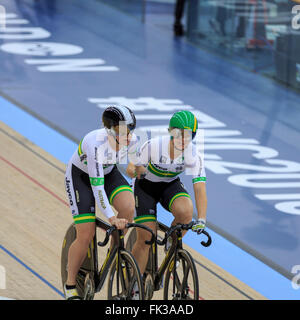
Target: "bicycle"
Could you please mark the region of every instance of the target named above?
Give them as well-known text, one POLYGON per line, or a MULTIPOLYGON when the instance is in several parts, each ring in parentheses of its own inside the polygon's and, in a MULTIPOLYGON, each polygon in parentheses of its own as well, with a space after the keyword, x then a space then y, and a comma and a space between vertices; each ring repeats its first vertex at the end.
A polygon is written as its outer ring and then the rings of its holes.
MULTIPOLYGON (((138 291, 138 300, 144 300, 144 288, 142 282, 142 277, 136 261, 130 252, 124 247, 124 232, 96 217, 96 229, 100 228, 106 231, 105 241, 97 243, 96 231, 94 237, 89 246, 87 255, 79 270, 76 280, 76 286, 80 297, 84 300, 93 300, 95 293, 99 292, 102 288, 109 272, 109 279, 107 293, 108 300, 131 300, 135 298, 138 291), (100 269, 98 269, 98 254, 97 245, 104 247, 108 242, 111 235, 114 241, 112 248, 107 251, 106 257, 100 269)), ((68 249, 76 237, 76 229, 73 222, 67 231, 63 242, 61 256, 61 275, 63 287, 67 279, 68 249)), ((127 223, 126 228, 141 227, 152 234, 152 239, 146 243, 151 245, 155 240, 155 235, 152 230, 144 226, 132 223, 127 223)))
MULTIPOLYGON (((149 256, 146 269, 143 275, 143 279, 145 288, 145 300, 151 300, 155 291, 161 290, 164 277, 163 294, 163 300, 199 300, 199 288, 197 270, 193 259, 189 252, 182 247, 182 230, 187 230, 191 229, 195 222, 192 222, 188 224, 178 224, 169 228, 161 222, 157 222, 157 229, 165 233, 165 238, 161 241, 157 239, 156 240, 149 249, 149 256), (157 245, 166 245, 167 239, 172 235, 172 245, 168 250, 160 266, 158 266, 158 262, 157 245)), ((130 252, 136 239, 136 230, 132 230, 128 238, 126 247, 130 252)), ((204 230, 201 234, 206 235, 208 239, 206 242, 202 241, 200 242, 205 248, 211 245, 212 240, 209 234, 204 230)))

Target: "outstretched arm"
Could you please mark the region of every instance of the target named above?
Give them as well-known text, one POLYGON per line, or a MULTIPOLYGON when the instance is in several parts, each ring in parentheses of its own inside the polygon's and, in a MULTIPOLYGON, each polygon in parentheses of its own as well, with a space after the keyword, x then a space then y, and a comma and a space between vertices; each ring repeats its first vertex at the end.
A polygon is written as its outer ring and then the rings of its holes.
POLYGON ((207 201, 206 190, 206 186, 205 182, 197 182, 199 183, 194 183, 194 188, 195 200, 197 209, 198 217, 197 221, 192 228, 193 231, 198 233, 199 235, 205 229, 206 223, 206 219, 207 201))
POLYGON ((204 182, 197 182, 199 183, 194 183, 193 187, 194 189, 195 201, 198 215, 198 219, 202 219, 206 221, 207 201, 206 187, 206 183, 204 182))

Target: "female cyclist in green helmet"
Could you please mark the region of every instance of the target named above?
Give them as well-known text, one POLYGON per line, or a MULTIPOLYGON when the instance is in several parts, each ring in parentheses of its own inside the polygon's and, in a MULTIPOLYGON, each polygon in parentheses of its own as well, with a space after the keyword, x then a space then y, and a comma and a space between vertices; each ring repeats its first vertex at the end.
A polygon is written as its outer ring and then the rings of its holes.
MULTIPOLYGON (((139 162, 137 167, 130 162, 126 172, 132 177, 137 177, 134 180, 134 192, 136 203, 136 215, 134 219, 135 223, 142 223, 154 230, 156 229, 157 209, 158 201, 165 209, 173 214, 174 218, 172 225, 179 223, 189 223, 193 217, 193 203, 189 194, 180 180, 178 176, 184 172, 190 175, 192 179, 197 213, 197 223, 193 226, 193 231, 200 233, 204 230, 206 221, 206 211, 207 207, 206 186, 205 184, 206 178, 203 160, 196 147, 192 142, 196 135, 198 124, 197 120, 193 113, 187 110, 176 112, 171 118, 169 124, 169 132, 170 136, 162 136, 151 139, 145 142, 140 149, 139 154, 139 162)), ((142 274, 145 270, 148 258, 148 245, 144 242, 149 239, 149 233, 145 232, 141 229, 137 229, 137 240, 132 251, 139 265, 142 274)))

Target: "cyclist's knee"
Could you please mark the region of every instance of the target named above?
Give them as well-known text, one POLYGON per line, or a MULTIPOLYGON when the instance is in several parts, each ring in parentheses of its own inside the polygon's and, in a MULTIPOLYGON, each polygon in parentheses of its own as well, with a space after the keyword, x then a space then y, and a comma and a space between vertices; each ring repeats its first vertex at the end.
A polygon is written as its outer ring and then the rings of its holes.
POLYGON ((193 207, 188 206, 186 207, 178 207, 174 210, 172 212, 177 222, 177 223, 181 223, 186 224, 190 222, 192 220, 193 216, 193 207))
POLYGON ((188 219, 190 216, 192 219, 193 211, 193 204, 190 198, 186 197, 179 197, 177 198, 176 198, 171 207, 171 211, 175 218, 180 217, 182 217, 182 219, 188 219))
POLYGON ((134 221, 133 220, 134 214, 134 205, 127 205, 129 204, 125 205, 121 212, 122 216, 128 220, 130 222, 134 221))
POLYGON ((133 221, 135 206, 134 208, 134 203, 125 203, 118 211, 118 218, 124 218, 128 220, 128 222, 132 222, 133 221))
POLYGON ((135 204, 134 198, 131 192, 127 191, 126 191, 118 194, 117 194, 112 203, 115 209, 118 213, 118 218, 124 218, 128 220, 130 222, 132 222, 134 216, 135 204))

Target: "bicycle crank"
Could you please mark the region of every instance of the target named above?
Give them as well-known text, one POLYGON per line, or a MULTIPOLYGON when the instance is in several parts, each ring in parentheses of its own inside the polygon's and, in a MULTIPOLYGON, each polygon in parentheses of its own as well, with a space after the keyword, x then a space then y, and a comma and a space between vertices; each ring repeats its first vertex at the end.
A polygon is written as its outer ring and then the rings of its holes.
POLYGON ((93 300, 95 291, 94 281, 90 278, 90 274, 87 274, 85 278, 84 288, 84 300, 93 300))

